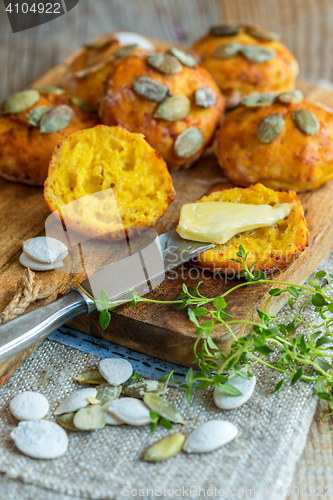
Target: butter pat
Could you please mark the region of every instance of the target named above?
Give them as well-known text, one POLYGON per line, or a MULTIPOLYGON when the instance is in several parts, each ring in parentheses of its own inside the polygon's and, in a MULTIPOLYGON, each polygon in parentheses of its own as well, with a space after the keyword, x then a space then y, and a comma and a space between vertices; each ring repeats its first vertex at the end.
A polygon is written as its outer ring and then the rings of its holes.
POLYGON ((257 205, 237 203, 212 201, 212 202, 191 203, 183 205, 181 210, 179 223, 177 229, 178 234, 183 238, 201 242, 205 242, 219 244, 225 243, 238 233, 258 228, 272 225, 288 216, 293 204, 277 204, 273 206, 261 204, 257 205))

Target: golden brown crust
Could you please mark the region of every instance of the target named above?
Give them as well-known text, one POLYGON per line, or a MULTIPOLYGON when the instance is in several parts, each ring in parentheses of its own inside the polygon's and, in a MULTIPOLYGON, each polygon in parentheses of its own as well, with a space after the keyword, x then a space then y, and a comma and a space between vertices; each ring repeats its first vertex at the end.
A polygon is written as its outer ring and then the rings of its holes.
POLYGON ((173 184, 165 163, 158 153, 145 141, 142 135, 132 133, 121 127, 99 126, 72 134, 61 142, 54 153, 50 164, 48 177, 45 183, 44 199, 51 212, 58 210, 61 215, 61 208, 71 202, 92 194, 112 188, 118 211, 115 219, 109 220, 114 213, 105 199, 91 197, 88 204, 80 206, 82 213, 78 215, 76 210, 66 216, 65 224, 73 230, 89 237, 110 241, 114 241, 139 235, 144 228, 152 227, 164 213, 174 198, 173 184))
POLYGON ((242 98, 254 92, 264 93, 269 92, 275 92, 279 93, 294 88, 296 78, 298 74, 298 64, 293 56, 282 43, 275 41, 261 41, 241 31, 237 36, 218 37, 206 35, 194 42, 191 49, 193 54, 197 57, 199 62, 210 72, 226 99, 226 107, 231 108, 237 106, 242 98), (264 63, 254 63, 247 60, 241 55, 226 59, 219 59, 214 56, 214 52, 219 46, 234 42, 238 42, 247 45, 254 45, 272 50, 276 52, 276 57, 264 63))
POLYGON ((273 189, 283 189, 299 191, 316 189, 333 178, 333 115, 331 111, 317 104, 304 100, 297 104, 282 104, 277 102, 269 106, 254 108, 239 107, 228 116, 217 132, 215 140, 215 150, 219 163, 227 177, 235 184, 241 186, 247 186, 259 182, 273 189), (256 132, 258 125, 266 116, 275 113, 280 113, 284 120, 284 125, 281 133, 271 143, 263 143, 258 139, 256 132), (292 115, 297 109, 305 109, 311 112, 319 121, 320 129, 312 136, 306 134, 297 127, 292 115))
POLYGON ((0 176, 8 180, 34 185, 43 185, 46 178, 49 164, 54 149, 60 140, 69 134, 81 129, 91 127, 99 123, 98 115, 84 110, 73 104, 69 95, 64 93, 59 95, 53 94, 40 94, 40 98, 35 105, 18 114, 6 114, 0 118, 0 176), (41 133, 39 128, 29 124, 28 119, 29 112, 34 108, 42 105, 51 105, 55 106, 66 105, 70 106, 75 112, 74 118, 68 127, 55 133, 41 133))
POLYGON ((301 202, 295 192, 276 192, 259 184, 245 188, 233 188, 215 192, 200 199, 199 202, 210 201, 218 201, 239 203, 260 204, 292 203, 293 207, 286 218, 269 227, 264 227, 240 233, 224 244, 220 245, 199 255, 192 264, 203 269, 213 272, 217 272, 236 276, 241 270, 240 265, 232 260, 238 258, 236 254, 241 244, 244 248, 246 253, 251 250, 248 259, 249 267, 256 262, 255 269, 267 272, 272 272, 281 269, 295 260, 305 249, 308 239, 308 230, 301 202))
POLYGON ((197 159, 211 142, 216 128, 222 116, 224 109, 224 99, 214 81, 207 71, 199 66, 195 68, 183 67, 180 73, 172 75, 165 75, 153 69, 146 62, 147 52, 127 57, 117 68, 107 81, 105 92, 101 102, 100 114, 103 123, 110 125, 121 125, 133 132, 138 132, 144 134, 147 140, 161 155, 167 163, 169 170, 176 170, 188 167, 197 159), (171 95, 183 95, 189 98, 191 102, 191 109, 186 118, 173 122, 152 117, 158 105, 137 95, 132 88, 134 79, 141 76, 148 76, 168 86, 171 95), (203 133, 203 143, 199 150, 189 158, 179 158, 174 151, 174 143, 178 135, 190 127, 198 128, 203 133), (194 97, 194 90, 208 86, 216 94, 216 101, 215 105, 207 109, 202 108, 195 104, 194 97))

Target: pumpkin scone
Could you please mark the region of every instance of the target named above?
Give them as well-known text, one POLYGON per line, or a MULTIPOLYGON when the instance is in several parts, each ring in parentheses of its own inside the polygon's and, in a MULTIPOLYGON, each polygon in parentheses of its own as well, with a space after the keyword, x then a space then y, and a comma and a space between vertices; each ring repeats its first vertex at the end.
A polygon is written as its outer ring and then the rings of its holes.
MULTIPOLYGON (((243 214, 254 212, 258 205, 262 206, 260 211, 275 209, 281 209, 282 218, 271 225, 249 229, 235 234, 223 244, 219 244, 200 255, 191 263, 196 266, 209 271, 235 275, 241 271, 240 265, 232 260, 238 258, 236 254, 242 244, 246 254, 251 250, 248 256, 248 266, 255 264, 255 270, 261 270, 265 272, 271 272, 281 269, 296 259, 305 249, 308 239, 308 230, 301 202, 295 192, 276 192, 259 184, 246 188, 233 188, 215 192, 200 199, 197 203, 214 202, 225 202, 229 204, 238 204, 249 205, 248 210, 245 206, 243 214)), ((255 225, 256 220, 252 219, 249 223, 255 225)))
POLYGON ((242 98, 254 92, 283 92, 294 88, 296 78, 299 70, 297 61, 284 45, 279 40, 279 35, 273 32, 257 26, 239 25, 232 26, 228 25, 212 26, 208 34, 194 42, 191 48, 192 52, 202 66, 210 72, 226 99, 227 109, 237 106, 242 98))
POLYGON ((210 74, 198 65, 192 56, 173 46, 168 52, 160 51, 148 54, 135 54, 124 59, 107 81, 100 111, 102 122, 108 125, 120 125, 131 131, 144 134, 148 142, 159 152, 166 162, 170 170, 177 170, 183 167, 187 168, 199 157, 207 146, 212 142, 215 131, 224 111, 224 99, 210 74))
POLYGON ((66 72, 61 82, 61 86, 73 95, 82 98, 97 108, 103 91, 104 82, 109 74, 113 72, 122 59, 135 52, 142 50, 154 50, 154 45, 146 38, 135 33, 127 32, 117 32, 97 37, 89 41, 80 49, 75 58, 68 63, 66 68, 66 72))
POLYGON ((71 134, 60 143, 54 153, 50 164, 48 177, 45 183, 44 196, 47 205, 52 212, 57 211, 67 227, 88 237, 111 241, 123 239, 127 236, 133 237, 140 233, 140 227, 152 227, 164 213, 174 198, 174 191, 172 181, 165 163, 156 151, 147 143, 142 135, 132 133, 121 127, 99 126, 71 134), (72 204, 76 199, 80 202, 72 204), (66 214, 65 220, 62 213, 66 214))
POLYGON ((86 128, 92 127, 99 123, 98 115, 93 112, 90 105, 81 99, 73 98, 62 89, 55 87, 41 87, 37 89, 30 89, 13 94, 5 101, 2 116, 0 116, 0 176, 7 180, 20 182, 35 185, 43 185, 47 176, 48 168, 54 149, 60 140, 73 132, 86 128))
POLYGON ((242 105, 228 116, 216 134, 215 143, 215 150, 219 163, 227 177, 237 186, 247 186, 259 182, 270 188, 300 191, 315 189, 333 179, 333 112, 320 104, 304 100, 301 91, 290 91, 279 95, 271 94, 250 96, 242 101, 242 105))

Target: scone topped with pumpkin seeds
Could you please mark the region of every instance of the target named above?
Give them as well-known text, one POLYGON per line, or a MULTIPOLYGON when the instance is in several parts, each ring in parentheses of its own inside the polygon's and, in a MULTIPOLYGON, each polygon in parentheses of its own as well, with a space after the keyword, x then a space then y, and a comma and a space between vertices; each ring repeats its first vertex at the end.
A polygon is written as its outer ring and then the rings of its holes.
POLYGON ((232 108, 238 105, 241 99, 254 92, 283 92, 294 88, 296 78, 298 74, 298 64, 294 57, 281 42, 278 34, 257 26, 239 25, 219 25, 211 28, 208 34, 195 41, 190 49, 201 65, 210 72, 226 99, 226 108, 232 108))
POLYGON ((88 41, 67 65, 66 71, 61 83, 61 86, 71 94, 85 100, 97 108, 102 94, 104 82, 109 74, 113 72, 122 59, 135 52, 142 50, 154 50, 154 45, 146 38, 135 33, 127 32, 117 32, 100 36, 88 41))
POLYGON ((224 111, 224 99, 210 74, 196 63, 193 57, 180 49, 173 47, 166 51, 159 51, 148 54, 135 54, 124 59, 107 82, 101 104, 100 113, 102 122, 108 125, 120 125, 131 131, 144 134, 147 140, 161 155, 167 163, 169 170, 177 170, 183 167, 189 167, 212 141, 214 133, 224 111))
POLYGON ((99 121, 96 111, 87 103, 81 99, 72 97, 61 88, 53 87, 40 87, 12 94, 3 104, 2 116, 0 118, 0 176, 8 180, 35 185, 43 185, 46 178, 49 164, 54 149, 62 138, 75 131, 95 126, 99 121))
POLYGON ((230 113, 217 132, 215 140, 215 150, 219 163, 227 177, 237 186, 247 186, 259 182, 270 188, 300 191, 315 189, 333 179, 333 112, 320 104, 307 101, 299 90, 278 94, 253 95, 244 99, 240 107, 230 113))

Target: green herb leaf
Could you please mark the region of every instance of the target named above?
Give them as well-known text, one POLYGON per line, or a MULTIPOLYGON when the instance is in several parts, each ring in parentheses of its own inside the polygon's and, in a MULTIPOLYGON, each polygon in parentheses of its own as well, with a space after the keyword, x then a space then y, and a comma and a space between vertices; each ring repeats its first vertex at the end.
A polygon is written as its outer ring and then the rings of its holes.
POLYGON ((291 286, 287 288, 287 289, 292 296, 296 298, 300 297, 299 296, 299 293, 295 286, 291 286))
POLYGON ((271 289, 269 292, 270 295, 273 296, 280 296, 282 292, 282 290, 278 288, 273 288, 275 289, 271 289))
POLYGON ((173 427, 170 421, 163 417, 161 417, 159 421, 159 424, 165 428, 168 429, 172 429, 173 427))
POLYGON ((282 387, 284 385, 285 379, 283 379, 279 382, 278 383, 275 387, 274 392, 274 393, 278 392, 282 387))
POLYGON ((291 385, 292 385, 296 384, 302 377, 304 373, 304 367, 300 367, 302 368, 299 368, 293 377, 292 376, 291 385))
POLYGON ((102 330, 106 330, 106 329, 110 323, 111 319, 111 314, 106 310, 101 310, 99 316, 99 320, 102 330))
POLYGON ((221 296, 219 296, 215 298, 213 302, 214 307, 219 311, 222 309, 224 309, 226 306, 227 305, 225 299, 221 296))
POLYGON ((316 341, 316 347, 319 347, 325 344, 332 343, 333 343, 333 338, 325 336, 320 338, 316 341))

